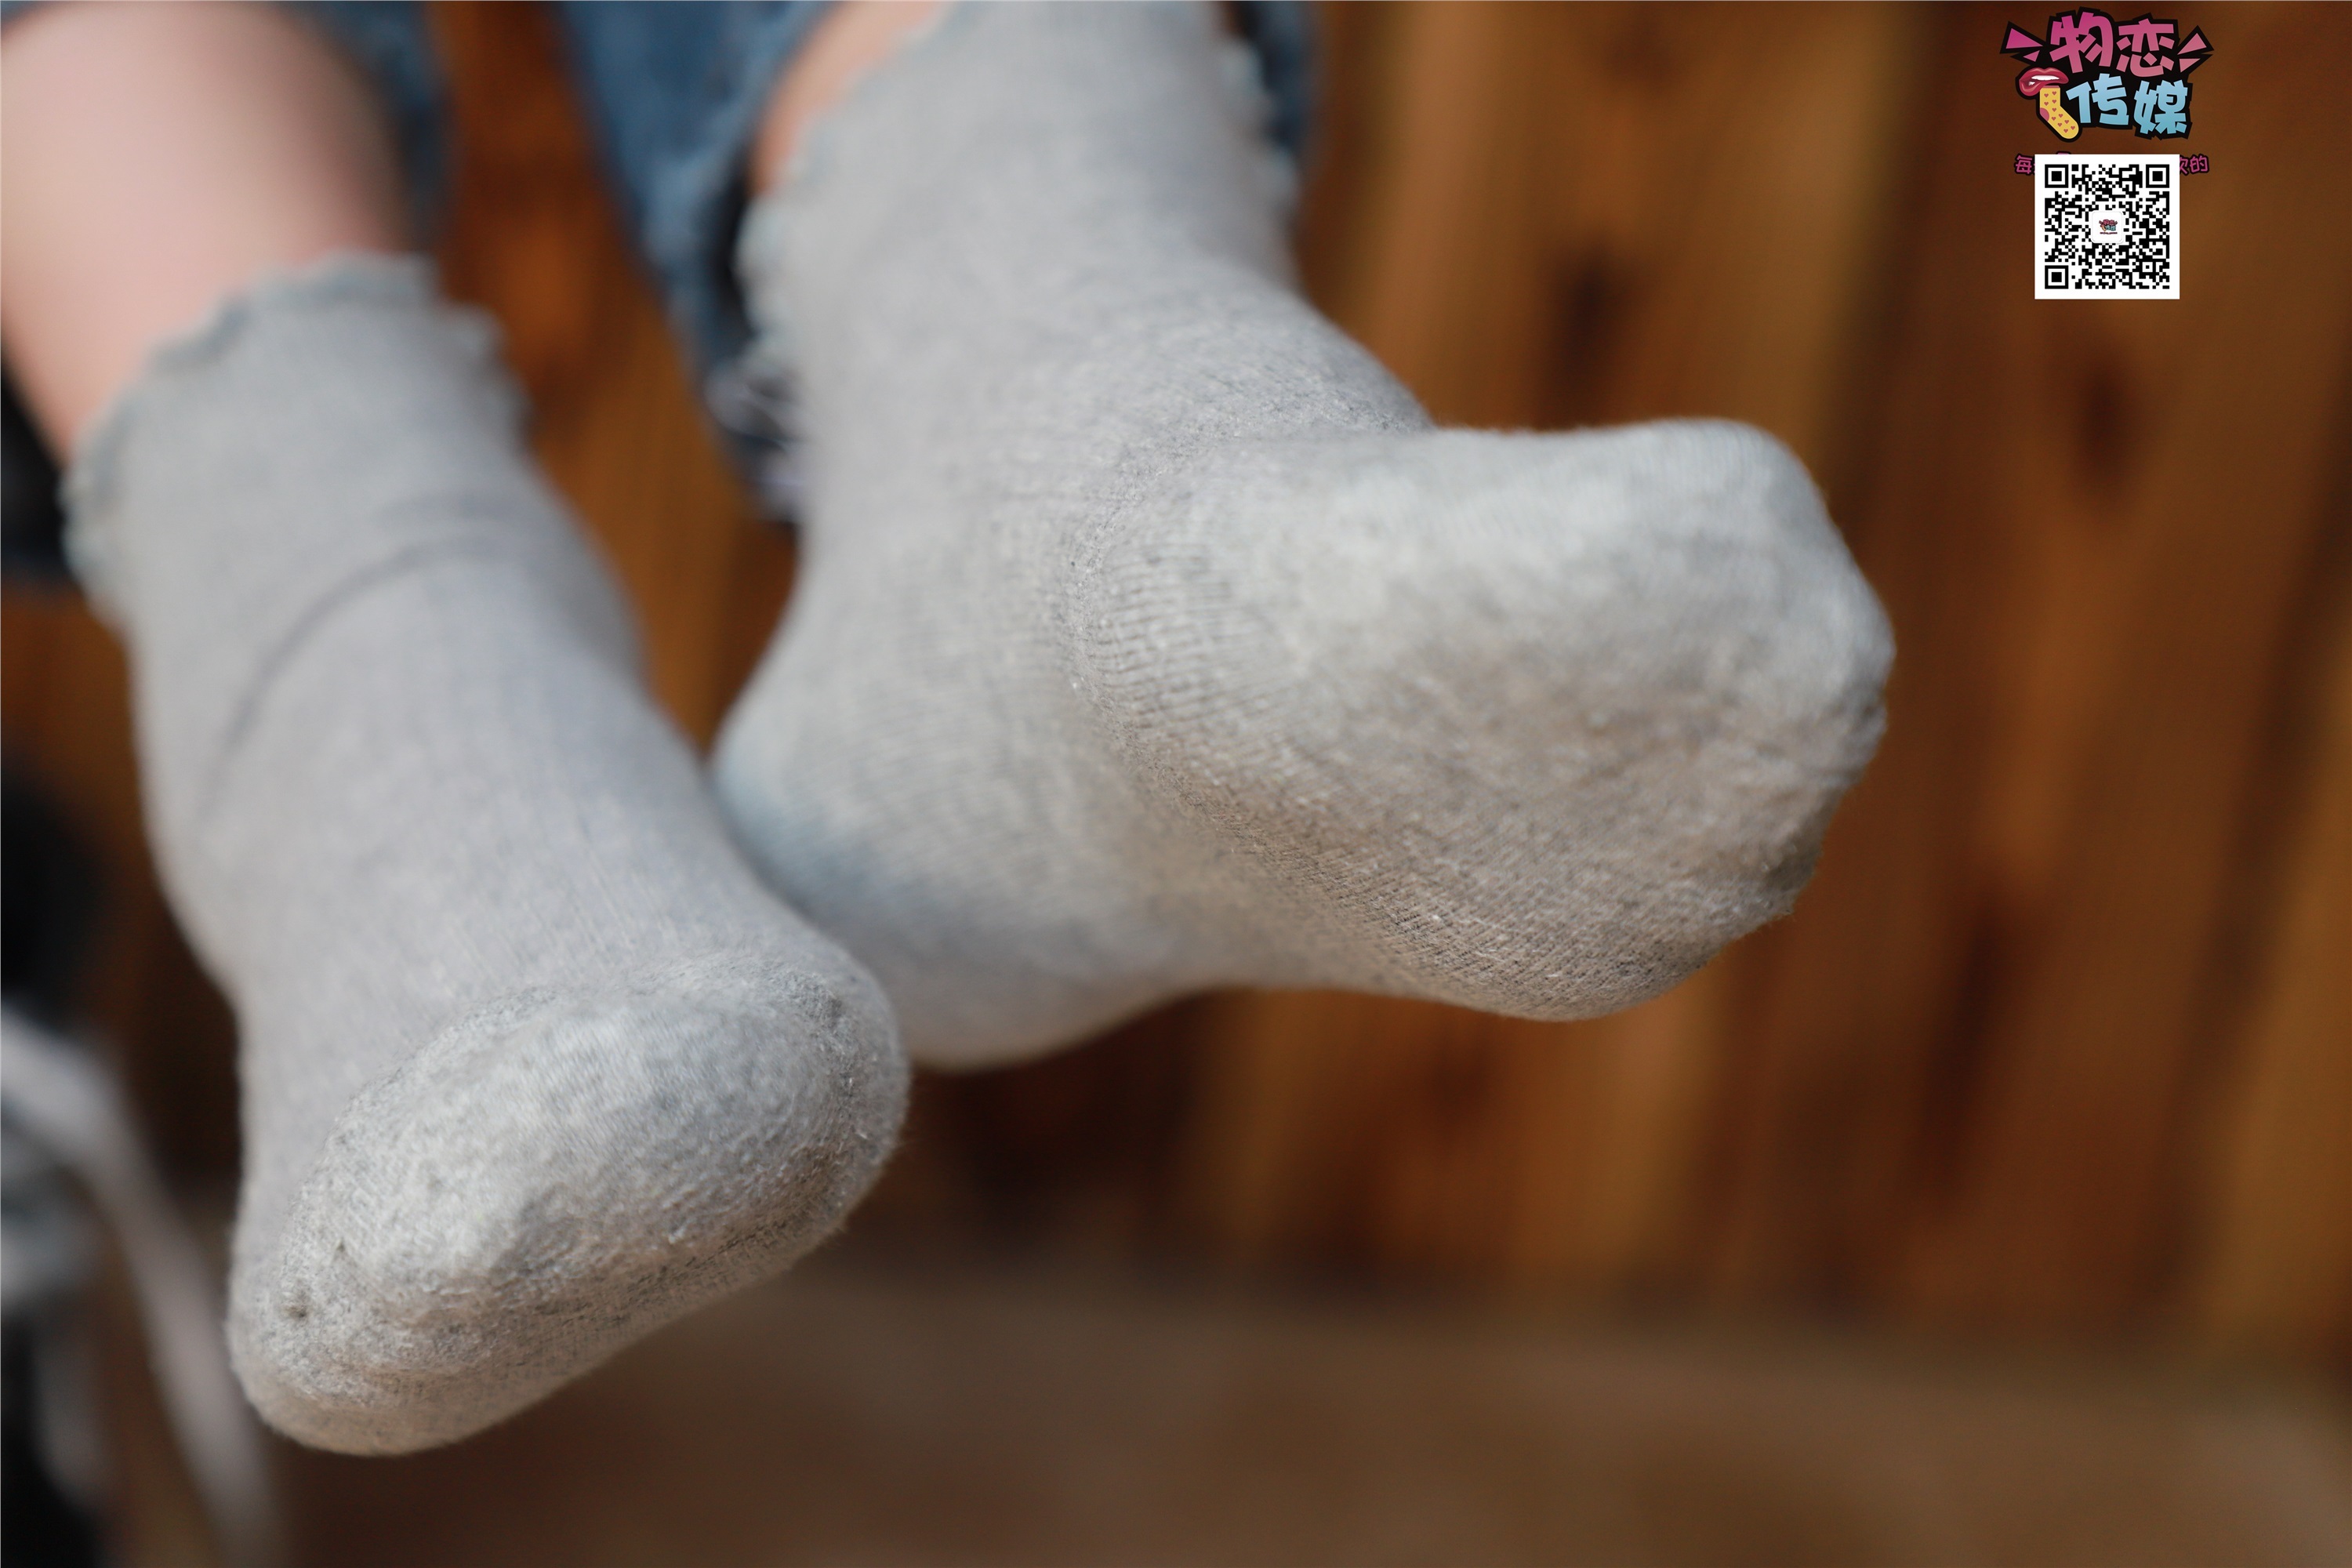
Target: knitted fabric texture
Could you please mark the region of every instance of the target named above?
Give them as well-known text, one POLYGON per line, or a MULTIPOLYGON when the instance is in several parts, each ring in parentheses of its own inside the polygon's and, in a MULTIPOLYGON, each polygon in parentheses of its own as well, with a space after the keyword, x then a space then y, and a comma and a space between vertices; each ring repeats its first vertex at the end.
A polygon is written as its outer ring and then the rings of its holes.
POLYGON ((352 1453, 401 1451, 459 1437, 527 1404, 650 1328, 788 1262, 830 1230, 890 1148, 906 1080, 886 1004, 866 974, 765 891, 731 846, 686 745, 642 691, 621 602, 517 443, 515 398, 491 363, 486 322, 436 304, 421 262, 347 257, 256 287, 155 362, 95 435, 71 481, 77 559, 131 647, 147 816, 173 907, 237 1008, 247 1163, 234 1245, 230 1331, 237 1370, 263 1415, 293 1437, 352 1453))
POLYGON ((878 975, 917 1059, 977 1065, 1049 1050, 1181 991, 1215 984, 1348 986, 1550 1019, 1592 1015, 1654 996, 1794 900, 1832 811, 1876 744, 1890 634, 1800 464, 1759 431, 1706 421, 1539 437, 1436 429, 1396 381, 1298 297, 1285 257, 1282 189, 1207 5, 962 5, 860 83, 749 220, 739 261, 772 363, 789 374, 804 458, 804 555, 792 614, 720 739, 720 800, 772 883, 878 975))

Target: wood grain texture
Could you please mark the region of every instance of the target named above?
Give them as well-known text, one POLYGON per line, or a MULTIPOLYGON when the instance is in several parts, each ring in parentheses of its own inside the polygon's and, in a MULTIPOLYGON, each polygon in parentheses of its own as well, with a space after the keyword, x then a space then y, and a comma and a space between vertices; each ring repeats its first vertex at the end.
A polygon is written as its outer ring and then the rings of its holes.
MULTIPOLYGON (((1664 1301, 1748 1311, 1819 1311, 2010 1335, 2165 1332, 2211 1349, 2352 1366, 2352 143, 2332 75, 2352 50, 2352 11, 2239 6, 2211 17, 2190 145, 2215 163, 2184 186, 2184 299, 2177 304, 2034 303, 2026 266, 2031 188, 2010 164, 2047 140, 1995 49, 2003 13, 1880 7, 1328 6, 1321 154, 1301 225, 1304 272, 1316 297, 1446 420, 1530 428, 1687 415, 1750 419, 1802 456, 1894 618, 1899 648, 1885 749, 1844 810, 1800 909, 1659 1002, 1592 1024, 1537 1026, 1416 1004, 1315 994, 1197 997, 1057 1061, 921 1086, 905 1151, 861 1225, 1002 1245, 1466 1287, 1549 1302, 1664 1301)), ((466 153, 443 258, 451 290, 495 311, 536 409, 536 447, 639 602, 653 686, 689 735, 706 740, 763 644, 791 579, 788 545, 755 523, 715 450, 596 176, 540 7, 437 5, 466 153)), ((129 933, 110 943, 97 1008, 138 1068, 168 1146, 218 1162, 226 1095, 222 1020, 168 930, 138 842, 119 658, 83 610, 10 590, 5 615, 6 742, 106 847, 129 933)), ((2125 151, 2131 138, 2086 132, 2084 151, 2125 151)))
POLYGON ((2189 1153, 2191 1221, 2182 1238, 2186 1307, 2205 1336, 2290 1356, 2321 1350, 2340 1366, 2352 1360, 2352 427, 2333 440, 2337 474, 2326 554, 2308 579, 2313 595, 2302 644, 2293 649, 2269 797, 2256 806, 2271 833, 2269 898, 2250 899, 2243 954, 2254 981, 2229 1026, 2210 1110, 2189 1153))
MULTIPOLYGON (((1864 1296, 1936 1319, 2110 1327, 2162 1303, 2189 1174, 2179 1166, 2228 1048, 2222 1024, 2252 973, 2234 931, 2264 858, 2290 852, 2261 820, 2266 733, 2293 682, 2282 662, 2330 552, 2347 319, 2339 280, 2352 263, 2342 217, 2297 213, 2315 171, 2342 162, 2324 133, 2304 141, 2310 164, 2275 156, 2293 131, 2264 117, 2299 91, 2211 92, 2201 110, 2217 163, 2244 174, 2185 192, 2190 256, 2181 306, 2035 305, 2013 285, 2023 200, 2005 165, 2018 131, 1967 68, 1941 128, 1887 402, 1885 461, 1855 530, 1860 557, 1891 607, 1900 649, 1888 742, 1768 976, 1746 1068, 1714 1277, 1731 1288, 1864 1296)), ((2247 81, 2302 83, 2334 13, 2236 13, 2247 81)))
POLYGON ((2315 764, 2278 737, 2313 728, 2312 632, 2343 574, 2347 242, 2343 129, 2311 120, 2344 17, 2297 7, 2231 13, 2237 78, 2200 82, 2198 146, 2234 176, 2187 186, 2187 300, 2178 306, 2035 304, 2023 268, 2031 192, 2010 165, 2041 128, 2016 113, 1991 13, 1446 5, 1334 14, 1333 169, 1305 226, 1307 272, 1323 302, 1447 419, 1524 426, 1702 414, 1752 419, 1805 456, 1895 619, 1899 652, 1887 748, 1847 810, 1801 910, 1660 1003, 1601 1023, 1550 1028, 1356 997, 1226 998, 1196 1017, 1205 1060, 1176 1166, 1186 1242, 1251 1260, 1554 1290, 1822 1308, 2015 1332, 2098 1331, 2191 1320, 2210 1340, 2342 1359, 2352 1295, 2338 1269, 2352 1222, 2305 1184, 2343 1185, 2330 1141, 2352 1038, 2330 1021, 2323 912, 2351 874, 2315 813, 2283 817, 2315 764))

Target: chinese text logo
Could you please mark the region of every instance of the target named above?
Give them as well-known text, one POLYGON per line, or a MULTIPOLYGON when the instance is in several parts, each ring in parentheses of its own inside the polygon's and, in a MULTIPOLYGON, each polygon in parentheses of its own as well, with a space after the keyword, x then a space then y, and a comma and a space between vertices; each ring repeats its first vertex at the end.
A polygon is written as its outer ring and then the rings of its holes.
POLYGON ((2210 47, 2198 28, 2180 37, 2176 21, 2146 16, 2119 25, 2104 11, 2084 9, 2051 16, 2047 42, 2011 24, 2000 51, 2029 63, 2016 83, 2020 95, 2037 100, 2040 116, 2062 140, 2073 141, 2085 125, 2131 127, 2142 138, 2183 137, 2189 133, 2190 74, 2210 57, 2210 47))

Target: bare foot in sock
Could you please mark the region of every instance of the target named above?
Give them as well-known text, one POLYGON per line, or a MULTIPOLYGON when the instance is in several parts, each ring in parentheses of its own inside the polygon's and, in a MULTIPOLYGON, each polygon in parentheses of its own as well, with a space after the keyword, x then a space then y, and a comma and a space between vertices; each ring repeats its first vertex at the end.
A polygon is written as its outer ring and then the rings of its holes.
POLYGON ((649 1329, 785 1264, 826 1235, 875 1174, 894 1137, 905 1082, 886 1003, 860 969, 761 889, 727 838, 687 747, 642 692, 620 603, 520 452, 480 324, 435 303, 423 263, 353 258, 259 289, 158 360, 76 463, 72 500, 81 562, 132 646, 151 831, 184 921, 238 1008, 247 1163, 235 1247, 230 1330, 240 1376, 271 1424, 311 1444, 350 1451, 396 1452, 454 1439, 517 1410, 649 1329))
POLYGON ((77 444, 69 490, 77 570, 129 645, 148 827, 176 911, 238 1011, 247 1167, 233 1248, 229 1333, 239 1376, 267 1419, 304 1442, 352 1452, 397 1452, 458 1438, 527 1405, 641 1333, 789 1262, 824 1236, 876 1173, 896 1131, 906 1080, 885 1001, 865 972, 767 893, 730 842, 688 749, 642 689, 624 606, 521 448, 518 401, 493 363, 487 321, 437 303, 422 259, 324 252, 386 248, 398 227, 389 163, 354 80, 304 28, 267 7, 58 7, 8 35, 9 346, 53 435, 77 444))
POLYGON ((1526 1016, 1586 1016, 1655 995, 1794 900, 1832 809, 1875 745, 1890 637, 1800 465, 1769 439, 1741 426, 1694 422, 1543 437, 1435 430, 1396 382, 1298 299, 1289 279, 1268 153, 1231 89, 1231 50, 1206 7, 964 5, 871 74, 817 125, 791 177, 753 210, 740 266, 772 352, 795 380, 807 467, 803 582, 784 628, 722 737, 717 779, 727 811, 775 887, 881 978, 918 1059, 973 1064, 1050 1049, 1178 992, 1213 984, 1328 985, 1427 996, 1526 1016))

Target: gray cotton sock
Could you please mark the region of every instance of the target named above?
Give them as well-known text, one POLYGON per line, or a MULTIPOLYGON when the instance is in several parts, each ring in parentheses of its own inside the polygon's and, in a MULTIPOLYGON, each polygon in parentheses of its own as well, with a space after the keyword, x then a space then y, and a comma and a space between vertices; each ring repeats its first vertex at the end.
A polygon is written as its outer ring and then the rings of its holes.
POLYGON ((518 443, 516 399, 494 367, 485 322, 436 303, 421 261, 347 257, 257 286, 157 359, 90 442, 72 478, 77 563, 131 646, 148 824, 175 909, 235 1002, 241 1027, 247 1170, 234 1246, 230 1331, 238 1373, 266 1417, 302 1441, 352 1452, 399 1452, 456 1438, 511 1413, 650 1328, 786 1263, 825 1234, 872 1177, 894 1137, 905 1081, 886 1004, 867 975, 761 889, 730 841, 685 744, 641 690, 625 609, 518 443))
POLYGON ((720 801, 772 883, 883 981, 917 1060, 981 1064, 1049 1048, 1182 990, 1223 984, 1332 986, 1424 996, 1530 1017, 1587 1016, 1655 995, 1794 900, 1833 807, 1876 743, 1890 634, 1799 463, 1758 431, 1708 421, 1547 436, 1436 430, 1397 382, 1299 299, 1287 268, 1278 174, 1235 89, 1236 55, 1207 5, 964 5, 861 81, 749 221, 739 261, 767 352, 791 378, 805 454, 803 577, 785 625, 720 740, 720 801))

